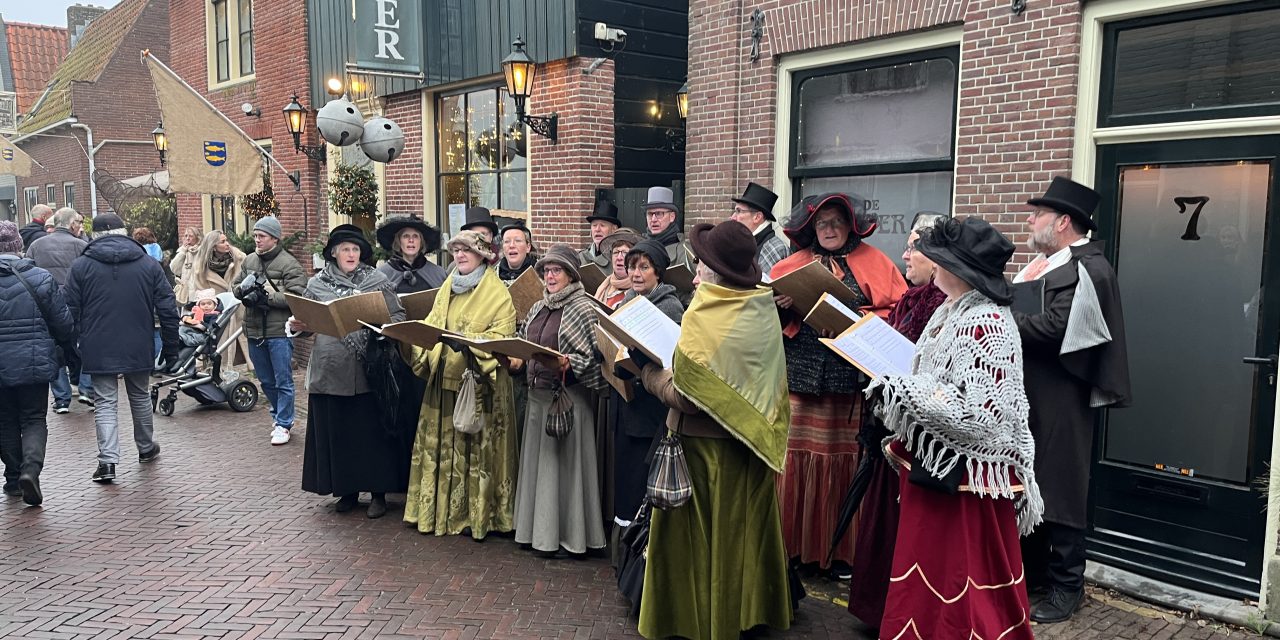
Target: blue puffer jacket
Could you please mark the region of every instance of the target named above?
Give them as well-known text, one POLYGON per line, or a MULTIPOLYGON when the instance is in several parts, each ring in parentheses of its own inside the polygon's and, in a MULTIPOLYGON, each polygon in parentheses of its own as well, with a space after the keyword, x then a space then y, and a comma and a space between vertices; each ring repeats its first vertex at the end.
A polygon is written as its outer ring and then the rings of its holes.
POLYGON ((74 325, 61 289, 48 271, 35 267, 33 261, 10 255, 0 256, 0 355, 0 388, 51 382, 59 367, 55 346, 74 347, 76 338, 74 325), (18 279, 19 273, 36 293, 39 303, 18 279), (49 314, 48 320, 41 311, 42 307, 49 314))
POLYGON ((155 320, 159 321, 164 354, 176 355, 179 348, 178 327, 179 316, 173 290, 159 263, 149 257, 141 245, 127 236, 105 235, 89 243, 81 256, 73 262, 66 286, 67 301, 80 334, 80 350, 83 372, 98 375, 149 371, 153 369, 153 329, 155 320))

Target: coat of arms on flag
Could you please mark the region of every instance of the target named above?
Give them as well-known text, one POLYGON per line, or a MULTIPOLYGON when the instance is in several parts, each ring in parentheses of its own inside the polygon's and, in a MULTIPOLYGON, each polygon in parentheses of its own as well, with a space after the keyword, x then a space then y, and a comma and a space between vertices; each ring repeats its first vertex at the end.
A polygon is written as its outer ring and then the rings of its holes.
POLYGON ((218 141, 204 141, 205 158, 209 165, 214 166, 221 166, 226 162, 227 156, 227 150, 226 143, 218 141))
POLYGON ((4 148, 0 153, 0 157, 5 161, 12 161, 14 157, 13 148, 4 148))

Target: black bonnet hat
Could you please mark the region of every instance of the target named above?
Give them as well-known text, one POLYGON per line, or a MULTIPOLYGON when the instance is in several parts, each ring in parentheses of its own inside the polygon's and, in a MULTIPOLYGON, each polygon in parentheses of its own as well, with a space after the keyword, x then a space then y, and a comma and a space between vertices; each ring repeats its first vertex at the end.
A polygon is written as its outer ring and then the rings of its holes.
POLYGON ((960 278, 999 305, 1008 305, 1013 299, 1012 287, 1004 275, 1005 266, 1014 253, 1014 246, 1005 236, 984 220, 974 217, 968 217, 962 220, 947 218, 938 220, 933 227, 920 230, 915 248, 940 267, 960 278))
POLYGON ((851 235, 861 238, 866 238, 874 233, 878 224, 875 216, 866 212, 863 198, 857 194, 827 193, 826 194, 806 196, 791 209, 790 217, 784 226, 784 232, 800 249, 812 248, 817 236, 814 226, 817 212, 822 208, 828 206, 835 206, 844 210, 851 222, 851 235))
POLYGON ((409 228, 419 231, 423 239, 423 246, 421 251, 422 255, 440 250, 441 236, 440 232, 426 223, 422 218, 416 215, 408 215, 406 216, 392 216, 387 218, 378 225, 375 236, 378 242, 385 250, 391 253, 396 253, 396 238, 400 231, 409 228))

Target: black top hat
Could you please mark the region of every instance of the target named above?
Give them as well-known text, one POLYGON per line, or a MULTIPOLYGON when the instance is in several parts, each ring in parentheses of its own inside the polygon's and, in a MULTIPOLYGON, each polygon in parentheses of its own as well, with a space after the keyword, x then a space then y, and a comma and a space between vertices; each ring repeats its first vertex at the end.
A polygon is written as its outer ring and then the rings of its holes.
POLYGON ((607 200, 600 200, 596 204, 593 214, 586 217, 586 222, 592 222, 598 220, 611 223, 618 227, 622 227, 622 223, 618 216, 618 210, 617 206, 607 200))
POLYGON ((866 238, 874 233, 878 225, 876 215, 866 212, 864 199, 856 194, 826 193, 826 194, 806 196, 791 209, 790 217, 784 226, 784 232, 800 249, 812 248, 817 237, 814 226, 817 212, 824 207, 833 206, 844 210, 845 215, 850 218, 851 234, 859 238, 866 238))
POLYGON ((476 206, 467 209, 465 215, 465 222, 460 230, 468 230, 472 227, 477 226, 482 226, 490 230, 491 236, 496 236, 499 230, 488 208, 480 206, 476 206))
POLYGON ((1014 252, 1014 246, 1006 237, 984 220, 974 217, 969 217, 959 221, 953 218, 939 219, 932 228, 921 229, 915 248, 942 268, 958 277, 999 305, 1008 305, 1013 299, 1013 288, 1004 275, 1004 268, 1014 252))
POLYGON ((360 258, 361 262, 373 265, 373 251, 361 228, 351 224, 343 224, 335 227, 330 231, 324 250, 323 257, 326 261, 332 262, 336 261, 332 254, 332 249, 344 242, 350 242, 359 246, 361 251, 360 258))
POLYGON ((423 254, 440 250, 441 235, 439 231, 429 225, 420 217, 416 215, 388 217, 378 225, 375 235, 378 242, 385 250, 393 254, 397 253, 396 238, 400 231, 407 229, 415 229, 421 234, 423 241, 421 252, 423 254))
POLYGON ((767 188, 754 182, 749 182, 742 196, 737 198, 731 198, 734 202, 746 205, 763 213, 768 220, 772 221, 777 220, 771 211, 779 196, 767 188))
POLYGON ((761 269, 756 259, 756 245, 753 233, 743 225, 731 221, 714 225, 703 223, 696 225, 691 231, 689 236, 695 255, 712 270, 719 274, 726 284, 738 288, 749 289, 757 285, 761 279, 761 269))
POLYGON ((1042 197, 1027 200, 1028 205, 1046 207, 1067 215, 1091 231, 1097 231, 1097 226, 1091 217, 1100 200, 1100 194, 1088 187, 1061 176, 1056 176, 1042 197))

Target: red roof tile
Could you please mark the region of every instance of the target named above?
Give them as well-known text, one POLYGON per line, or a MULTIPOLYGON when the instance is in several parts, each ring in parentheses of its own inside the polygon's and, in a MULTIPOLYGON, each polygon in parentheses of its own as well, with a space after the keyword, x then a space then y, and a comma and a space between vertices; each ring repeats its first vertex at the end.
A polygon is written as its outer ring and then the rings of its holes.
POLYGON ((19 113, 25 113, 39 99, 58 66, 66 55, 68 48, 67 28, 54 26, 20 23, 5 23, 6 33, 16 90, 19 113))

